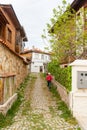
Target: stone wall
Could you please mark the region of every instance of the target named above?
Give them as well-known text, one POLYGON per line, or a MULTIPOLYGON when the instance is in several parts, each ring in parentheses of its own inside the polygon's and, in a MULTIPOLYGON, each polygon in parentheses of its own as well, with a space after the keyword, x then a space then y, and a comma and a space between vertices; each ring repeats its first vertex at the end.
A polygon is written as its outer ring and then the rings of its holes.
POLYGON ((8 102, 3 103, 5 104, 0 105, 0 113, 3 113, 1 114, 6 115, 7 111, 11 108, 12 104, 17 100, 17 94, 16 92, 13 96, 9 97, 10 98, 6 101, 8 102))
POLYGON ((52 82, 57 88, 58 93, 59 93, 61 98, 67 105, 68 107, 69 105, 69 94, 67 92, 66 88, 63 86, 58 82, 54 79, 52 82))
POLYGON ((11 107, 13 103, 17 98, 16 90, 23 81, 26 76, 27 76, 28 72, 28 68, 25 61, 24 60, 24 59, 14 52, 3 43, 0 43, 0 113, 4 114, 5 116, 7 112, 11 107))
POLYGON ((27 66, 24 62, 23 59, 14 52, 13 52, 10 50, 4 45, 3 44, 2 42, 0 45, 0 75, 5 74, 9 74, 7 75, 11 74, 15 74, 16 76, 16 87, 18 87, 19 86, 22 81, 23 83, 24 78, 27 76, 28 72, 27 66))

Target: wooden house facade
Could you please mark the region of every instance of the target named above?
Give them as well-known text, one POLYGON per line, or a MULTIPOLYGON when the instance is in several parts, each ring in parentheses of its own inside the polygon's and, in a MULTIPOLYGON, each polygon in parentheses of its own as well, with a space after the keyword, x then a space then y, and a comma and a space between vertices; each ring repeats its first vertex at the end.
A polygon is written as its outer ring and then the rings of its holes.
POLYGON ((87 54, 87 1, 85 0, 74 0, 71 5, 71 6, 76 12, 76 40, 80 42, 79 43, 77 50, 76 49, 77 58, 82 59, 87 59, 86 52, 87 54))
MULTIPOLYGON (((70 5, 73 10, 74 8, 75 15, 74 24, 73 28, 70 30, 72 30, 71 35, 72 35, 72 32, 75 32, 74 40, 73 44, 74 42, 74 46, 73 47, 72 40, 73 42, 73 37, 72 37, 70 43, 69 41, 70 47, 68 51, 67 51, 63 49, 62 50, 61 54, 62 53, 65 55, 61 58, 60 56, 59 62, 62 68, 63 67, 67 67, 68 65, 69 64, 75 60, 76 59, 87 59, 87 0, 75 0, 70 4, 72 5, 70 5), (74 47, 74 51, 73 49, 74 47)), ((55 31, 55 30, 58 25, 57 26, 58 22, 58 20, 54 25, 49 32, 50 33, 56 34, 55 33, 59 30, 55 31)), ((72 15, 73 17, 71 18, 72 20, 74 16, 74 15, 73 15, 72 15)), ((66 26, 65 30, 66 32, 66 28, 67 28, 66 26)), ((62 38, 63 39, 64 39, 63 35, 62 38)), ((72 26, 70 23, 71 28, 72 26)), ((73 12, 72 10, 71 14, 73 12)), ((68 41, 67 44, 68 46, 68 41)))
POLYGON ((22 47, 25 46, 22 44, 26 41, 27 41, 26 33, 25 33, 24 29, 21 25, 13 9, 12 5, 0 5, 0 38, 4 41, 5 41, 8 47, 14 51, 18 53, 19 53, 24 50, 23 49, 22 47))

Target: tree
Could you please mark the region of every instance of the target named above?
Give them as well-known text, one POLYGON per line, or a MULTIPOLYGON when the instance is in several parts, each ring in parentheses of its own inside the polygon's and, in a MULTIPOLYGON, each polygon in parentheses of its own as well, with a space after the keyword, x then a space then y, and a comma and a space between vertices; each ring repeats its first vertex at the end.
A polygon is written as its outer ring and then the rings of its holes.
MULTIPOLYGON (((53 9, 53 18, 51 18, 51 24, 47 24, 47 29, 49 33, 48 35, 50 38, 49 40, 51 44, 51 48, 54 55, 53 55, 55 59, 56 59, 60 62, 64 60, 63 59, 66 57, 73 56, 75 56, 76 49, 75 34, 76 36, 75 27, 75 11, 72 9, 71 8, 69 4, 67 4, 65 0, 62 1, 62 6, 58 6, 58 9, 53 9)), ((47 38, 46 35, 42 35, 45 36, 42 38, 47 38)))

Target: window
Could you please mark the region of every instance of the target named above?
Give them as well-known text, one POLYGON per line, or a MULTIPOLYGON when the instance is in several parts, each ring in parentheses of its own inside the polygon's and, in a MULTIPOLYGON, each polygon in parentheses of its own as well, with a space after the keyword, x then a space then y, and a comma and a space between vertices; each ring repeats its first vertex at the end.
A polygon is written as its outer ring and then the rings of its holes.
POLYGON ((85 29, 87 29, 87 7, 85 7, 84 10, 84 17, 85 25, 85 29))
POLYGON ((2 25, 0 23, 0 36, 2 36, 2 25))
POLYGON ((45 56, 46 61, 47 60, 47 56, 45 56))
POLYGON ((41 57, 42 61, 44 59, 44 55, 42 53, 41 57))
POLYGON ((35 59, 39 59, 39 54, 36 53, 35 55, 35 59))
POLYGON ((86 21, 87 19, 87 7, 85 7, 84 10, 84 14, 86 21))
POLYGON ((8 28, 7 36, 7 40, 11 43, 12 35, 12 33, 10 29, 8 28))
POLYGON ((0 24, 0 37, 3 38, 4 38, 4 28, 2 24, 0 24))
POLYGON ((79 11, 76 16, 76 24, 79 25, 81 24, 81 15, 79 11))

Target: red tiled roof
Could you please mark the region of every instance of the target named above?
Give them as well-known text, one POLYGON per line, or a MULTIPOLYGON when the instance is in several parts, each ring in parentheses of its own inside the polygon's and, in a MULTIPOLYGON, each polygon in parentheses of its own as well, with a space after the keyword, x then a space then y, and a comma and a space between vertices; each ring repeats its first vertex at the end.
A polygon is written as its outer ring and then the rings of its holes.
POLYGON ((21 53, 23 54, 35 52, 36 53, 46 54, 50 55, 50 53, 45 52, 39 49, 35 48, 35 49, 26 50, 23 52, 21 53))

